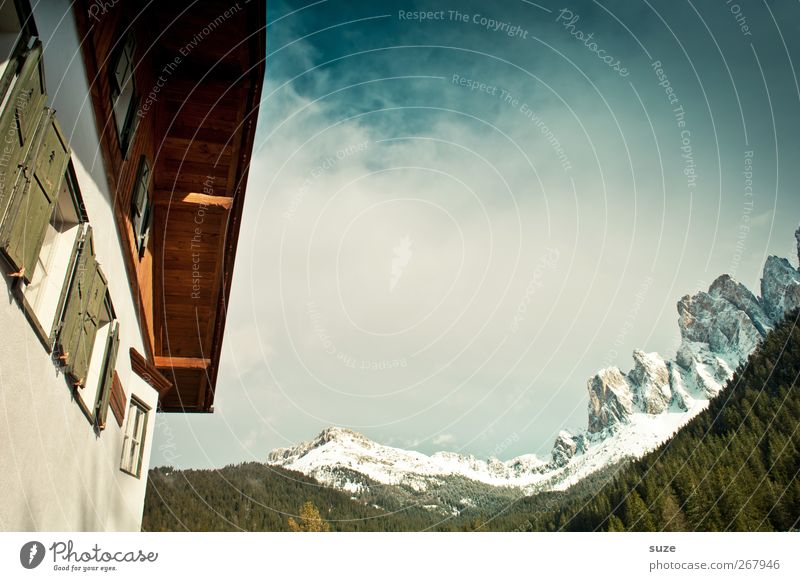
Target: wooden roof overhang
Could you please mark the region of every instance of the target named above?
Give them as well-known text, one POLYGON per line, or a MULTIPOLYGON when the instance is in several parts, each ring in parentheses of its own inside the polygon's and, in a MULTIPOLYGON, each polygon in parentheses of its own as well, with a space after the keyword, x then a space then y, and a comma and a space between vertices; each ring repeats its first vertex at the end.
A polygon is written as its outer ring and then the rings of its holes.
POLYGON ((231 3, 205 1, 181 12, 173 4, 159 3, 157 21, 170 23, 169 34, 163 35, 161 70, 181 54, 181 60, 167 86, 156 133, 164 136, 156 156, 154 190, 155 208, 153 230, 157 238, 154 279, 154 310, 158 312, 154 363, 175 385, 160 400, 162 411, 212 411, 246 185, 264 73, 265 43, 265 2, 242 4, 230 15, 231 3), (224 21, 203 38, 211 23, 228 14, 224 21))
MULTIPOLYGON (((264 72, 265 48, 265 2, 234 3, 204 0, 195 2, 154 2, 146 12, 136 12, 137 60, 150 71, 136 71, 141 103, 151 97, 143 135, 134 138, 148 141, 152 162, 153 216, 146 265, 133 254, 127 260, 140 310, 142 329, 148 341, 147 360, 171 382, 173 387, 159 392, 159 410, 166 412, 212 412, 229 296, 264 72), (139 82, 140 76, 150 80, 149 84, 139 82), (148 95, 157 86, 158 92, 148 95)), ((129 239, 131 230, 124 191, 118 191, 115 212, 120 232, 129 239)), ((108 150, 112 186, 122 187, 125 161, 115 164, 113 152, 108 150)), ((107 99, 93 90, 95 116, 108 119, 107 99)), ((94 24, 84 17, 83 28, 94 24)), ((95 72, 103 67, 95 63, 95 72)))

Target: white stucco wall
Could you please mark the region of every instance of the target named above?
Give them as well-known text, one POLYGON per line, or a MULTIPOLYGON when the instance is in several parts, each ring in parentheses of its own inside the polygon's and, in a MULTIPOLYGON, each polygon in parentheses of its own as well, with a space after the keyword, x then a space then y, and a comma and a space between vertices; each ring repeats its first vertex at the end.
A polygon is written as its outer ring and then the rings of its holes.
POLYGON ((145 353, 110 202, 111 198, 99 151, 99 144, 74 20, 68 0, 49 0, 34 4, 34 16, 44 48, 44 58, 49 101, 72 148, 72 159, 94 236, 97 257, 107 277, 112 300, 120 323, 121 341, 116 368, 128 397, 133 394, 152 408, 149 416, 141 479, 120 471, 124 426, 119 428, 109 409, 106 429, 98 436, 72 396, 70 388, 41 343, 11 292, 13 281, 3 275, 4 298, 0 307, 0 489, 0 530, 139 530, 156 415, 157 393, 132 372, 128 353, 131 346, 145 353))

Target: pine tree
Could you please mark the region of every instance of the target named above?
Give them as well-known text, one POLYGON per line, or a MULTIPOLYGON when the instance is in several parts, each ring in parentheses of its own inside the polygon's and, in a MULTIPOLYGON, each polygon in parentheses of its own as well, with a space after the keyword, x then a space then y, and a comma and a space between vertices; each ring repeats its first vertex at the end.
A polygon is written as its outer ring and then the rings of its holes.
POLYGON ((623 532, 626 530, 622 520, 615 515, 612 514, 608 520, 608 532, 623 532))
POLYGON ((667 488, 660 499, 659 506, 659 522, 661 530, 666 531, 689 531, 688 522, 674 493, 671 488, 667 488))
POLYGON ((654 532, 655 528, 652 517, 640 495, 633 489, 626 498, 624 508, 624 522, 626 530, 633 531, 654 532))
POLYGON ((292 516, 288 520, 289 529, 293 532, 329 532, 331 529, 330 524, 323 520, 318 509, 314 505, 311 501, 306 501, 300 511, 300 517, 301 523, 298 524, 292 516))

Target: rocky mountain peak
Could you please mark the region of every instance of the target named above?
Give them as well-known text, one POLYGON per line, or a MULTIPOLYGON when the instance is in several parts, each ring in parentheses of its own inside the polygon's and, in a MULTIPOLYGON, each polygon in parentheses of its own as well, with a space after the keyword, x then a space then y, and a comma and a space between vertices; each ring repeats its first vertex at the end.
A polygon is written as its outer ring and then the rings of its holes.
POLYGON ((610 367, 600 371, 588 381, 589 397, 589 433, 595 433, 613 429, 624 421, 633 412, 633 393, 625 375, 617 367, 610 367))
POLYGON ((301 443, 295 446, 275 449, 268 454, 268 462, 277 462, 291 458, 302 458, 310 452, 331 443, 344 446, 355 447, 370 448, 373 444, 373 442, 361 434, 350 429, 335 426, 331 426, 322 430, 315 438, 307 442, 301 443))
POLYGON ((555 467, 562 467, 568 463, 578 450, 578 443, 570 432, 562 430, 558 435, 553 446, 551 464, 555 467))
POLYGON ((760 302, 747 287, 735 280, 730 275, 724 274, 716 279, 708 290, 710 295, 724 299, 743 312, 750 318, 753 324, 761 335, 764 337, 771 327, 771 322, 770 318, 764 311, 760 302))
POLYGON ((756 298, 741 284, 726 276, 718 278, 711 286, 708 292, 699 292, 694 295, 684 297, 678 302, 679 326, 683 341, 706 343, 713 352, 725 355, 734 366, 740 364, 762 339, 772 319, 761 308, 756 298))
POLYGON ((366 442, 370 441, 364 435, 351 429, 335 426, 331 426, 321 431, 316 440, 323 444, 331 441, 352 440, 366 442))
POLYGON ((797 254, 799 264, 800 262, 800 228, 799 226, 795 233, 795 237, 797 246, 797 254))
POLYGON ((635 364, 634 368, 629 374, 629 381, 633 384, 634 403, 637 410, 645 413, 656 414, 666 411, 672 397, 672 392, 670 382, 670 373, 667 363, 656 353, 646 353, 640 350, 635 350, 633 356, 635 364))
POLYGON ((791 265, 787 259, 774 256, 770 256, 765 264, 761 283, 762 304, 765 312, 774 320, 782 317, 784 313, 800 306, 800 273, 791 265))
MULTIPOLYGON (((739 365, 743 364, 770 329, 789 311, 800 306, 800 272, 785 259, 772 256, 765 262, 761 284, 761 298, 757 297, 745 286, 727 274, 720 276, 704 291, 682 297, 677 304, 681 344, 673 360, 665 360, 656 353, 633 352, 634 368, 626 374, 615 368, 602 370, 588 380, 589 402, 588 433, 592 434, 611 435, 638 413, 654 415, 670 411, 687 411, 695 399, 707 399, 716 396, 739 365)), ((800 259, 800 227, 795 234, 800 259)))

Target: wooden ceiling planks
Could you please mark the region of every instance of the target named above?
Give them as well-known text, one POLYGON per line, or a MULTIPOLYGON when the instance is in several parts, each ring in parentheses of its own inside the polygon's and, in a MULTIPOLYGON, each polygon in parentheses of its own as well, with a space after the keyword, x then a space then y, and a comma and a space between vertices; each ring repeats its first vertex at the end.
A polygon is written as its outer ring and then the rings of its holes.
MULTIPOLYGON (((110 48, 119 39, 121 25, 135 31, 146 71, 136 71, 143 98, 159 78, 163 80, 146 125, 140 125, 136 139, 152 145, 153 175, 153 224, 147 256, 152 256, 152 269, 144 273, 137 256, 125 257, 137 279, 134 291, 147 296, 141 317, 148 320, 150 341, 149 359, 175 386, 160 396, 160 411, 212 412, 231 279, 237 244, 247 174, 264 71, 265 45, 265 10, 262 2, 238 4, 217 0, 190 3, 152 3, 143 11, 131 0, 114 4, 112 17, 98 23, 87 21, 84 0, 79 0, 74 10, 80 29, 94 40, 84 46, 84 61, 91 78, 107 78, 110 48), (93 54, 98 45, 102 54, 93 54)), ((119 188, 130 180, 117 178, 130 173, 114 151, 114 143, 104 143, 104 156, 112 158, 110 182, 119 188)), ((93 92, 93 105, 98 121, 110 118, 105 83, 102 92, 93 92)), ((123 207, 116 217, 124 234, 131 228, 123 207)))
MULTIPOLYGON (((169 127, 162 132, 164 154, 161 158, 158 204, 164 209, 161 195, 168 194, 164 266, 177 276, 165 280, 164 301, 168 337, 173 357, 177 354, 187 360, 211 361, 203 370, 176 368, 175 381, 181 396, 180 405, 174 399, 164 403, 164 409, 188 411, 192 401, 187 386, 196 386, 194 410, 211 411, 224 329, 225 307, 229 294, 246 180, 263 74, 263 7, 250 7, 259 16, 238 12, 224 23, 234 34, 228 35, 229 44, 201 41, 180 67, 184 76, 176 77, 165 95, 164 118, 169 127), (188 308, 183 297, 195 264, 186 262, 187 219, 194 213, 194 233, 202 232, 202 244, 190 244, 196 260, 198 249, 205 273, 215 284, 204 287, 200 278, 200 295, 188 308), (209 316, 203 319, 199 314, 207 305, 209 316), (202 212, 202 225, 196 224, 198 212, 202 212), (189 322, 194 314, 194 328, 189 322)), ((165 41, 166 54, 180 49, 185 39, 219 16, 223 4, 211 2, 178 18, 174 30, 178 32, 165 41)))

